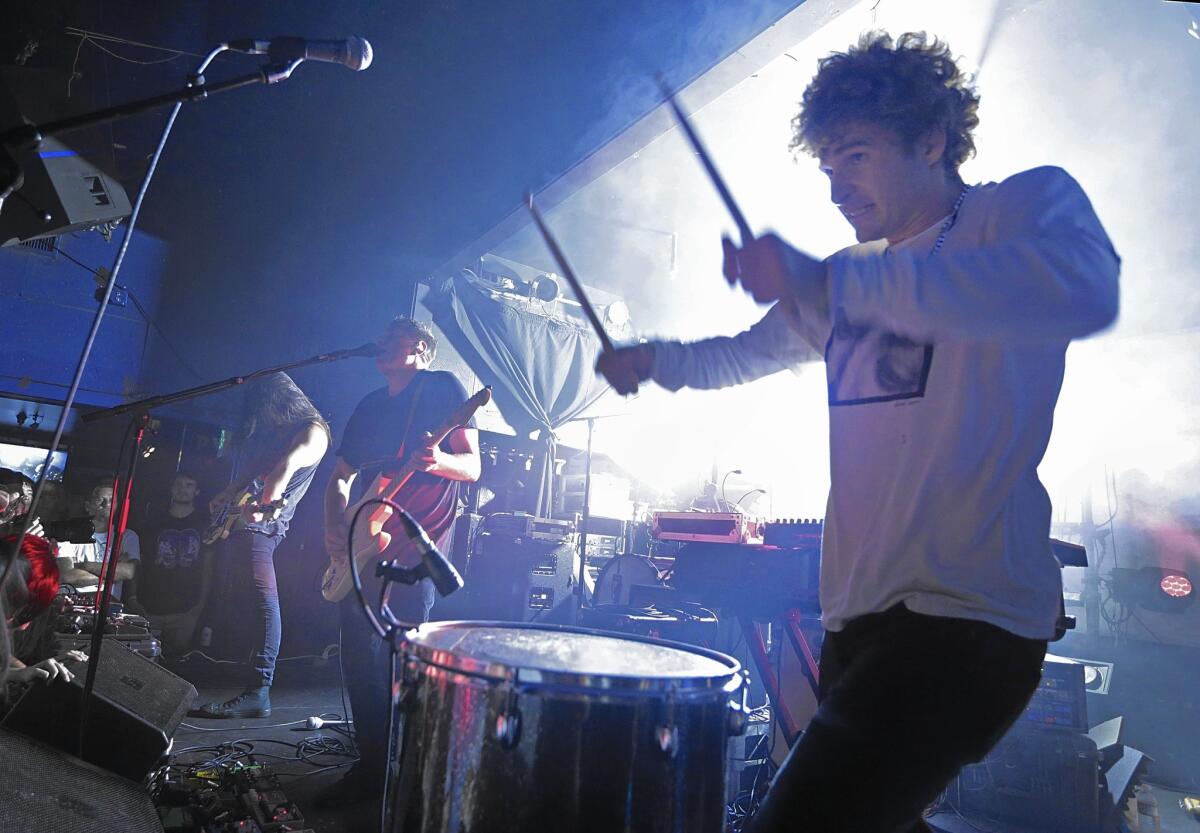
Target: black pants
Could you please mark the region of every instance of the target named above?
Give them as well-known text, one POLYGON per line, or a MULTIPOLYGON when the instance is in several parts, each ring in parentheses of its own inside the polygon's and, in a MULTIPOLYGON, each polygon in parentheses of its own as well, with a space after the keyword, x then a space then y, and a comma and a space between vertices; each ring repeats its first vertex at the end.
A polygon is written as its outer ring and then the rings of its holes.
MULTIPOLYGON (((360 756, 360 766, 367 776, 382 779, 387 757, 390 708, 390 648, 372 629, 356 593, 352 592, 339 603, 341 630, 341 658, 352 712, 356 743, 360 756)), ((431 580, 425 579, 415 586, 392 585, 389 608, 401 622, 421 623, 427 621, 434 602, 435 593, 431 580)), ((379 596, 379 580, 364 575, 364 592, 373 612, 377 612, 379 596)))
POLYGON ((965 764, 981 760, 1020 715, 1038 685, 1047 642, 1022 638, 987 623, 916 614, 899 604, 885 612, 852 619, 843 631, 826 634, 820 662, 820 705, 802 738, 792 749, 749 828, 754 833, 789 831, 800 833, 915 833, 931 830, 920 817, 965 764))

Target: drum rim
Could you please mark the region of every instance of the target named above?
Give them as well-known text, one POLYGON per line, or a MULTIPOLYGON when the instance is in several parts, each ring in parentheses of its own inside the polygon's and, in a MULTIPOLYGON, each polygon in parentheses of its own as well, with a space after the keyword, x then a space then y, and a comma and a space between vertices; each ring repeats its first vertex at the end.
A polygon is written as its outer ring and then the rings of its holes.
POLYGON ((525 686, 563 686, 575 689, 614 691, 655 692, 665 691, 702 693, 714 690, 734 692, 742 685, 742 666, 736 658, 708 648, 638 635, 616 633, 597 629, 547 623, 461 620, 448 620, 425 623, 405 634, 404 647, 405 653, 430 666, 502 682, 510 682, 525 686), (421 635, 455 628, 498 628, 580 634, 636 642, 675 649, 705 657, 726 666, 726 673, 709 676, 653 677, 617 674, 587 674, 565 670, 546 670, 486 661, 416 641, 421 635))

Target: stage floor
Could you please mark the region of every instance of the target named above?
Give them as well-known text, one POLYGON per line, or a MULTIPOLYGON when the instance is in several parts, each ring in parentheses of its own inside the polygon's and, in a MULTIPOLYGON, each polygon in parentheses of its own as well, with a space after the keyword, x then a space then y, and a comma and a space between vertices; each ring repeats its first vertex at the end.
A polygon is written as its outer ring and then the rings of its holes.
MULTIPOLYGON (((251 743, 257 762, 269 765, 281 779, 283 790, 302 812, 307 826, 316 833, 377 833, 379 826, 379 805, 376 801, 353 807, 318 810, 315 803, 318 795, 342 775, 355 758, 348 754, 323 753, 304 760, 297 756, 296 745, 308 738, 321 737, 343 742, 352 751, 350 739, 336 728, 308 729, 305 724, 310 716, 340 717, 345 713, 339 666, 335 650, 326 659, 307 657, 281 660, 271 695, 273 714, 267 719, 225 721, 188 717, 175 734, 173 753, 179 760, 203 760, 202 748, 237 741, 251 743)), ((200 702, 229 698, 239 690, 237 679, 243 668, 235 664, 214 663, 194 653, 188 662, 167 667, 194 683, 198 689, 200 702)), ((1161 787, 1153 787, 1161 819, 1157 830, 1144 818, 1142 828, 1157 833, 1200 833, 1200 826, 1178 806, 1184 794, 1161 787)), ((935 830, 945 833, 1045 833, 1030 828, 942 812, 929 819, 935 830)), ((870 791, 864 787, 862 799, 866 799, 870 791)))
MULTIPOLYGON (((242 740, 251 743, 256 762, 268 765, 278 774, 285 795, 300 809, 307 827, 318 833, 376 833, 379 829, 379 803, 375 802, 355 807, 318 810, 314 801, 323 789, 337 781, 356 758, 348 754, 322 754, 299 760, 295 746, 308 738, 323 737, 343 742, 352 752, 353 746, 347 735, 330 726, 313 731, 304 725, 310 716, 344 717, 345 713, 336 651, 327 659, 299 658, 280 662, 271 692, 272 714, 268 718, 244 720, 215 720, 188 716, 175 734, 172 755, 174 760, 201 760, 204 753, 183 751, 242 740)), ((199 691, 199 702, 226 699, 241 690, 236 680, 245 667, 234 664, 217 664, 193 654, 187 662, 167 667, 194 683, 199 691)))

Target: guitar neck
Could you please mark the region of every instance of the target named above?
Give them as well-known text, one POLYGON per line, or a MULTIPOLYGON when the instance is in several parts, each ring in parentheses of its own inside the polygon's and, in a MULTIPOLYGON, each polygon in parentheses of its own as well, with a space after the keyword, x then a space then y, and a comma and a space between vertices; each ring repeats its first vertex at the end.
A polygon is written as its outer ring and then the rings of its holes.
MULTIPOLYGON (((409 456, 404 465, 399 471, 394 479, 389 484, 388 489, 377 497, 388 500, 394 500, 397 494, 418 470, 416 464, 416 452, 409 456)), ((459 425, 455 424, 448 424, 442 426, 430 442, 428 447, 437 447, 459 425)))

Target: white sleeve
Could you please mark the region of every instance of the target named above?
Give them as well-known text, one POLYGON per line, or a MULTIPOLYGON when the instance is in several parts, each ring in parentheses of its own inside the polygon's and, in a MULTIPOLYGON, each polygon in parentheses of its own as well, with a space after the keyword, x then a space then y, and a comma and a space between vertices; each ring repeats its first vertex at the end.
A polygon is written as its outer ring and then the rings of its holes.
POLYGON ((661 386, 672 391, 682 388, 713 389, 749 382, 807 361, 818 361, 822 356, 802 331, 793 311, 781 304, 776 304, 756 323, 738 335, 730 337, 723 336, 685 343, 674 341, 652 342, 653 358, 651 379, 661 386))
POLYGON ((1032 340, 1067 340, 1088 335, 1110 325, 1118 313, 1119 258, 1079 184, 1060 168, 1042 167, 1021 173, 1000 184, 986 220, 984 246, 971 250, 944 251, 935 255, 898 251, 885 255, 841 253, 830 259, 830 302, 856 323, 873 323, 915 340, 960 339, 1012 342, 1032 340))
POLYGON ((122 540, 122 547, 121 560, 139 561, 141 559, 140 548, 140 541, 138 535, 132 529, 127 529, 124 534, 122 540))

